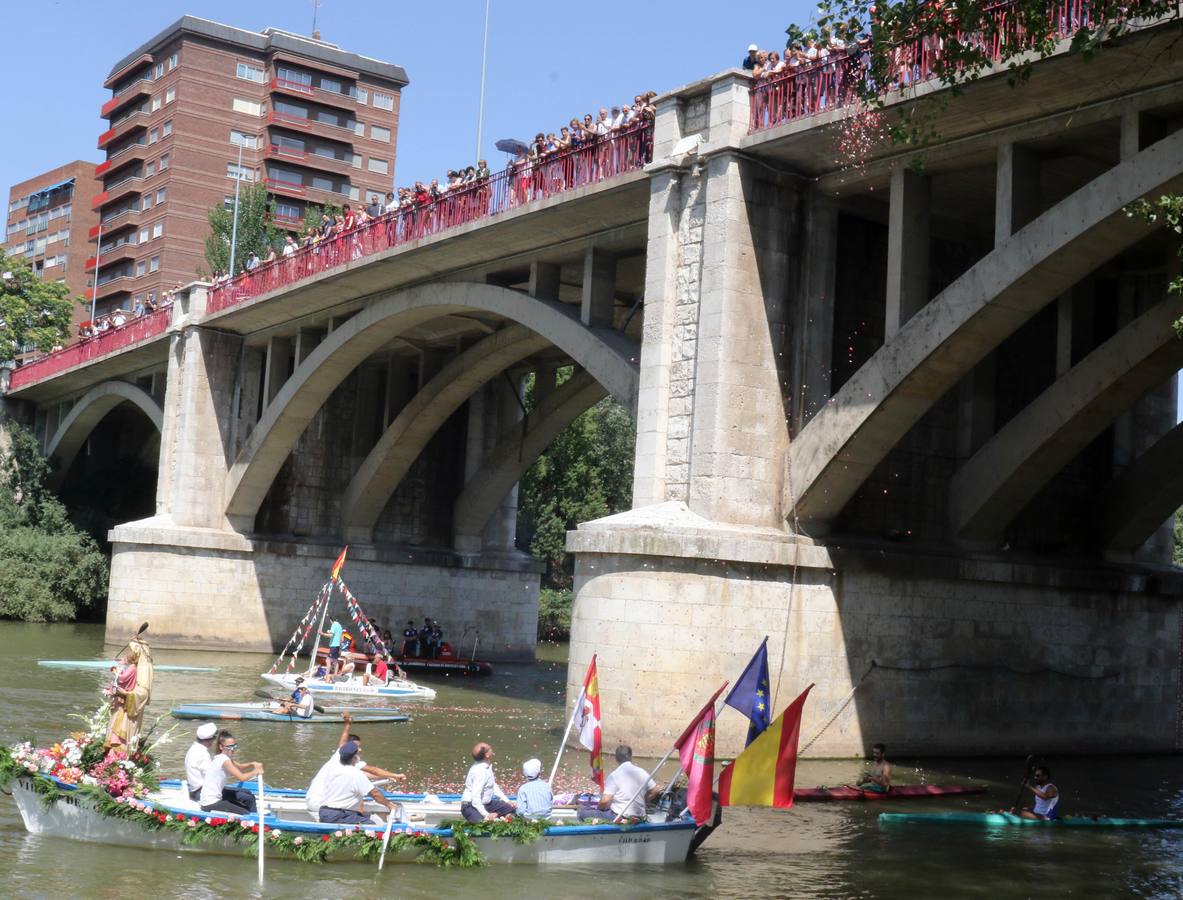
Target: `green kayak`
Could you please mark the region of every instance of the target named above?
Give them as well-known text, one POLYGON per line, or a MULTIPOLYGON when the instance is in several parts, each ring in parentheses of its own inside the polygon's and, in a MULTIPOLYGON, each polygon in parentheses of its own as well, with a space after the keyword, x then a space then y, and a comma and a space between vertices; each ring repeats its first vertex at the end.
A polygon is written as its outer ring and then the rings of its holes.
POLYGON ((987 813, 951 812, 947 813, 880 813, 879 818, 880 825, 910 824, 948 825, 974 825, 990 827, 1032 826, 1037 827, 1055 826, 1076 827, 1126 828, 1183 828, 1183 819, 1120 818, 1100 816, 1068 816, 1053 820, 1027 819, 1011 813, 995 812, 987 813))

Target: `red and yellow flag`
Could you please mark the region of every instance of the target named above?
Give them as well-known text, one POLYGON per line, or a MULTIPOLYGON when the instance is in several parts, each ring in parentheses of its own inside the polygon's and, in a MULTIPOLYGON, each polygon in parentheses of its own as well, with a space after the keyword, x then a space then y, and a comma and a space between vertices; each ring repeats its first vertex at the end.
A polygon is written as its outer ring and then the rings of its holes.
POLYGON ((787 808, 793 806, 793 794, 802 710, 806 699, 813 685, 811 684, 758 736, 722 771, 718 785, 719 803, 724 806, 757 806, 787 808))
POLYGON ((713 807, 712 791, 714 766, 715 732, 715 713, 713 699, 691 725, 676 748, 679 753, 682 768, 688 780, 686 808, 700 826, 710 820, 713 807))
POLYGON ((590 762, 592 778, 603 792, 604 782, 602 743, 602 732, 596 656, 593 654, 575 712, 575 724, 579 731, 579 740, 581 745, 590 751, 590 762))
POLYGON ((331 579, 335 581, 339 579, 340 571, 345 561, 348 549, 348 545, 346 545, 334 564, 331 570, 331 579))

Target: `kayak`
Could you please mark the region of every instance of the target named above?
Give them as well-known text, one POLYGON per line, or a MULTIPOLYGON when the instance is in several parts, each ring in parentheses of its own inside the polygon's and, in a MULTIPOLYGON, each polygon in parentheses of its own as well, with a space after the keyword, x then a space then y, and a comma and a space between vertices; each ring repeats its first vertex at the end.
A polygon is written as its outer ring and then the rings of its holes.
MULTIPOLYGON (((38 660, 38 665, 43 667, 60 668, 99 669, 108 669, 117 666, 118 662, 114 660, 38 660)), ((216 672, 221 670, 217 667, 208 667, 161 664, 154 664, 153 669, 157 671, 184 672, 216 672)))
POLYGON ((1183 828, 1183 819, 1122 818, 1098 816, 1068 816, 1053 820, 1027 819, 1012 813, 1000 812, 984 813, 952 812, 948 813, 880 813, 879 820, 880 825, 905 824, 960 825, 976 825, 989 827, 1036 826, 1093 827, 1110 828, 1183 828))
POLYGON ((830 788, 823 787, 800 789, 794 790, 794 801, 799 802, 853 801, 870 801, 916 799, 961 795, 981 794, 987 789, 983 786, 939 785, 905 785, 893 786, 888 792, 879 792, 863 790, 847 785, 830 788))
MULTIPOLYGON (((171 709, 171 716, 180 719, 267 721, 301 724, 343 724, 342 709, 328 710, 324 713, 315 712, 308 718, 273 710, 267 702, 242 703, 188 704, 171 709)), ((351 713, 352 721, 357 724, 406 722, 411 718, 395 709, 374 707, 351 713)))

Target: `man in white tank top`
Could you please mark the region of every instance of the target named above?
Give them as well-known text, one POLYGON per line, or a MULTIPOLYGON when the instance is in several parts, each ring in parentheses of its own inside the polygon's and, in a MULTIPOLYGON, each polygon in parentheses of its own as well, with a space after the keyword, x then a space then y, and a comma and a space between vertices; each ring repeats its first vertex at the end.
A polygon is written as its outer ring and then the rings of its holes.
POLYGON ((1024 786, 1034 794, 1034 803, 1032 807, 1024 809, 1021 814, 1022 818, 1047 820, 1058 818, 1060 796, 1056 787, 1050 780, 1051 774, 1049 766, 1043 765, 1035 767, 1031 782, 1024 782, 1024 786))

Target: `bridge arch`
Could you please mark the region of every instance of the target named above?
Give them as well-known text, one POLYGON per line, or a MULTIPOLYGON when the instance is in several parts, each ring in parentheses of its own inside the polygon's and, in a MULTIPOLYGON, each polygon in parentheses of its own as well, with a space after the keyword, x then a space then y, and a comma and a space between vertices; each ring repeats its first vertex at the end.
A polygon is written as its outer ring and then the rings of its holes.
POLYGON ((1086 356, 1006 424, 955 474, 950 485, 950 519, 956 533, 967 541, 997 543, 1005 528, 1047 482, 1147 391, 1165 381, 1183 365, 1183 345, 1170 326, 1179 313, 1174 298, 1159 302, 1086 356))
POLYGON ((1175 132, 1108 170, 1060 202, 996 247, 921 309, 853 375, 789 446, 795 497, 785 497, 787 510, 795 499, 798 516, 816 528, 832 522, 878 464, 930 407, 1008 336, 1078 280, 1146 235, 1147 226, 1124 213, 1126 206, 1144 196, 1177 189, 1183 182, 1183 132, 1175 132))
POLYGON ((1183 503, 1183 424, 1179 424, 1162 436, 1104 489, 1097 505, 1096 524, 1104 552, 1112 558, 1130 558, 1183 503))
MULTIPOLYGON (((488 312, 514 323, 499 340, 498 361, 508 360, 533 339, 523 335, 527 328, 540 342, 539 347, 553 343, 594 376, 631 413, 635 414, 638 384, 638 349, 632 341, 612 329, 585 326, 571 307, 496 285, 460 282, 446 282, 423 285, 381 296, 329 334, 296 369, 270 403, 227 475, 224 491, 227 517, 238 529, 249 530, 270 485, 300 435, 337 386, 365 359, 407 329, 443 315, 469 311, 488 312)), ((376 474, 387 471, 376 458, 367 470, 376 474)), ((430 417, 414 430, 431 435, 430 417)), ((452 397, 462 392, 462 383, 458 383, 452 397)), ((441 393, 446 382, 439 382, 435 390, 441 393)), ((484 382, 475 381, 468 393, 484 382)), ((360 499, 360 488, 350 494, 360 499)), ((388 441, 384 446, 393 447, 398 441, 388 441)))
POLYGON ((154 398, 141 388, 131 383, 120 381, 108 381, 94 386, 75 403, 47 444, 45 456, 52 458, 56 457, 59 463, 51 479, 51 484, 56 487, 65 476, 83 444, 95 428, 110 411, 122 403, 131 403, 143 412, 159 433, 163 427, 163 410, 154 398))

